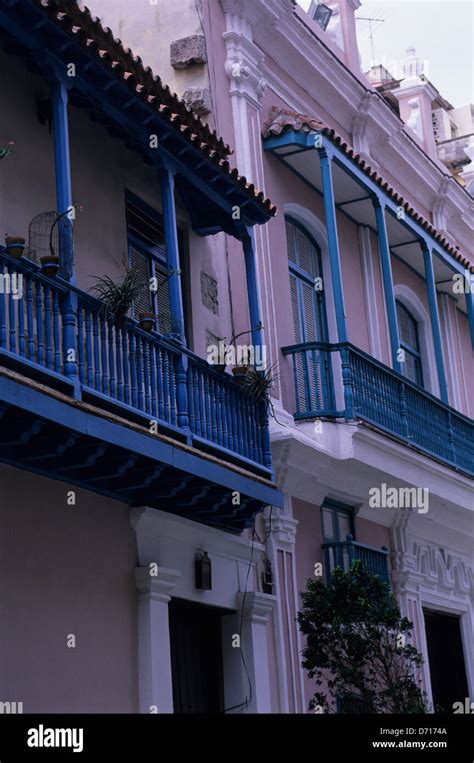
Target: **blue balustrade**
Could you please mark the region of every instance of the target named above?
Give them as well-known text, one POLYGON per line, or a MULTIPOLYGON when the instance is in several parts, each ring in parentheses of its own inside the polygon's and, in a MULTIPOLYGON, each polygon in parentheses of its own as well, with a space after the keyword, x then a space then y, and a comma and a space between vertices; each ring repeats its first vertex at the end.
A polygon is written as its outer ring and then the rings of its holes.
POLYGON ((353 540, 352 536, 348 535, 345 541, 322 543, 325 575, 328 583, 333 571, 337 567, 347 572, 353 562, 359 560, 366 571, 373 575, 377 575, 382 581, 390 585, 390 577, 388 561, 388 551, 386 547, 378 548, 359 543, 353 540))
POLYGON ((321 417, 361 419, 455 468, 474 475, 474 422, 446 404, 413 382, 347 342, 334 344, 311 342, 283 348, 282 353, 292 358, 296 405, 294 416, 296 420, 306 420, 321 417), (341 403, 340 409, 336 405, 336 380, 339 386, 341 403))
POLYGON ((15 260, 0 247, 0 270, 6 275, 19 274, 23 279, 23 295, 18 301, 4 291, 0 293, 0 355, 9 356, 26 374, 28 367, 34 367, 45 376, 54 376, 75 389, 73 393, 101 405, 112 406, 124 415, 157 421, 166 433, 204 449, 216 452, 262 474, 270 475, 268 416, 262 415, 261 404, 244 393, 230 374, 219 372, 180 343, 141 329, 136 321, 129 319, 117 323, 106 317, 99 301, 61 278, 47 279, 36 264, 25 259, 15 260))

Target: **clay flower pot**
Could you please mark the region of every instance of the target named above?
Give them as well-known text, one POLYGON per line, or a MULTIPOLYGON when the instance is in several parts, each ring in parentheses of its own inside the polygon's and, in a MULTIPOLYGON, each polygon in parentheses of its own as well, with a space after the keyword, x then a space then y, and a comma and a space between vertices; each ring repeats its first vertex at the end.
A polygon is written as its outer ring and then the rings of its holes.
POLYGON ((234 376, 235 381, 240 385, 244 385, 249 370, 249 366, 244 365, 240 365, 232 368, 232 372, 234 376))
POLYGON ((155 314, 150 312, 139 312, 139 318, 140 328, 143 330, 148 332, 153 330, 155 328, 156 318, 155 314))
POLYGON ((59 255, 45 255, 40 258, 42 273, 49 278, 53 278, 57 276, 59 270, 60 264, 59 255))
POLYGON ((25 238, 17 236, 6 236, 5 239, 7 252, 9 255, 19 259, 23 256, 24 251, 25 247, 25 238))

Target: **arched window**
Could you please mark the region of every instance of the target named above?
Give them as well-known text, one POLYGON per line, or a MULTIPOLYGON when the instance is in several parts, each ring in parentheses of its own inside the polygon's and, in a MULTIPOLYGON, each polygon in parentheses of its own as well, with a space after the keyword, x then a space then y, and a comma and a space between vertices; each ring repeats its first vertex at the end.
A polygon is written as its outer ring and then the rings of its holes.
POLYGON ((421 355, 419 339, 418 323, 409 310, 398 299, 396 302, 398 324, 401 350, 404 349, 405 359, 402 365, 402 372, 407 378, 423 387, 423 376, 421 355))
POLYGON ((295 338, 297 343, 327 340, 327 324, 326 320, 323 289, 314 288, 318 283, 316 279, 322 278, 321 254, 319 248, 314 240, 300 224, 292 218, 285 218, 290 277, 290 283, 293 319, 295 331, 295 338))
MULTIPOLYGON (((320 249, 312 237, 297 221, 290 217, 285 217, 292 312, 296 344, 327 340, 328 336, 324 292, 322 285, 322 266, 320 249)), ((332 406, 328 398, 330 387, 328 376, 330 372, 325 355, 315 348, 297 355, 295 359, 296 391, 299 411, 321 411, 332 406)))

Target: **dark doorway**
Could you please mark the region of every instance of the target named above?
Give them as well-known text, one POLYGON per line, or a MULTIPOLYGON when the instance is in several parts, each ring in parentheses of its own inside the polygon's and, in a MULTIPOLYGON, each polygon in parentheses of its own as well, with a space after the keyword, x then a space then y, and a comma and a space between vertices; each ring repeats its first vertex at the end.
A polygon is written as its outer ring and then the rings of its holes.
POLYGON ((426 610, 424 610, 424 614, 427 642, 430 674, 435 712, 453 712, 453 702, 463 702, 468 695, 467 679, 466 674, 459 617, 426 610))
POLYGON ((217 609, 172 598, 169 608, 174 713, 205 713, 210 714, 224 712, 223 693, 223 670, 221 622, 222 612, 217 609))

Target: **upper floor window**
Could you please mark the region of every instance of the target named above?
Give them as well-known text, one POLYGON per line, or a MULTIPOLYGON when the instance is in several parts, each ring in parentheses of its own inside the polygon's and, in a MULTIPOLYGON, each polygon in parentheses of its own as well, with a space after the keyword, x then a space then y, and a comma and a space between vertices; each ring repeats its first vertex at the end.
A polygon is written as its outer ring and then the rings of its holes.
POLYGON ((314 240, 300 224, 288 216, 285 221, 290 275, 290 284, 292 308, 296 343, 315 341, 327 341, 327 326, 323 290, 315 288, 317 278, 322 278, 321 254, 319 248, 314 240))
POLYGON ((127 192, 126 197, 126 215, 128 250, 129 266, 142 276, 145 286, 142 292, 133 305, 133 317, 137 319, 140 312, 151 312, 158 316, 157 329, 161 334, 170 334, 172 330, 171 307, 170 302, 169 285, 166 279, 167 273, 166 250, 163 226, 158 215, 148 208, 137 198, 127 192), (149 288, 150 278, 156 278, 159 285, 158 291, 153 291, 149 288))
POLYGON ((418 323, 411 313, 402 303, 397 300, 396 304, 397 312, 397 316, 401 348, 404 352, 405 358, 402 364, 402 372, 407 378, 423 387, 423 377, 421 356, 419 338, 418 323))

